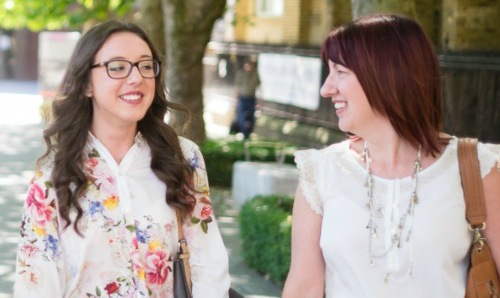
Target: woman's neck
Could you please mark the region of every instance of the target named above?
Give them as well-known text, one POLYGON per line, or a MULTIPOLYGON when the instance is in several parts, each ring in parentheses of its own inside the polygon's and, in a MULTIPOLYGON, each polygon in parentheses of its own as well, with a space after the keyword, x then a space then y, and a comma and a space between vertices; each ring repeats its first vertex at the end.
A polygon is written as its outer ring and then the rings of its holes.
POLYGON ((136 127, 126 128, 104 128, 94 129, 92 126, 91 131, 92 135, 100 141, 108 150, 118 165, 132 146, 136 135, 136 127))
MULTIPOLYGON (((369 153, 371 170, 374 175, 389 179, 401 178, 410 176, 413 168, 413 166, 418 154, 418 147, 415 147, 399 137, 391 138, 385 137, 384 138, 360 139, 351 144, 351 148, 360 155, 362 156, 366 145, 366 149, 369 153)), ((365 160, 360 160, 360 163, 364 164, 365 160)))

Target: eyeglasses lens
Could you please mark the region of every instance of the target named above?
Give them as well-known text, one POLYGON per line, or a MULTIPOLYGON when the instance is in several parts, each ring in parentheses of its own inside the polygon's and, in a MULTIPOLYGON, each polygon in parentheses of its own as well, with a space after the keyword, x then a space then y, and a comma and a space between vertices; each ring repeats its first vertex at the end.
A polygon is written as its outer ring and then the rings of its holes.
POLYGON ((128 77, 131 72, 131 68, 136 65, 140 73, 144 78, 152 78, 156 77, 159 73, 159 65, 158 61, 152 60, 148 60, 140 61, 134 64, 128 61, 117 60, 111 61, 107 63, 107 71, 110 77, 117 79, 128 77))

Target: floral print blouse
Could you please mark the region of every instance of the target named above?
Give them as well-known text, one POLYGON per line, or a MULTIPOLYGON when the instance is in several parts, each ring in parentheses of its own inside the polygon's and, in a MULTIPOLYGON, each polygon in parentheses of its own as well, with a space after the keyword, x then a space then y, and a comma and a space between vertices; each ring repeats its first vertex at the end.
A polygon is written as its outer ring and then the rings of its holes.
MULTIPOLYGON (((116 163, 107 149, 91 133, 85 151, 84 171, 88 178, 88 188, 81 200, 83 215, 79 223, 79 229, 84 237, 79 236, 74 230, 72 225, 65 229, 64 221, 59 217, 57 197, 50 181, 50 166, 38 171, 30 184, 24 207, 21 230, 21 239, 18 245, 14 292, 14 297, 173 297, 173 262, 177 249, 177 223, 175 211, 165 203, 166 185, 157 178, 150 168, 151 155, 149 146, 139 133, 136 137, 135 142, 120 164, 116 163)), ((199 192, 195 194, 196 204, 189 224, 183 226, 184 233, 190 252, 190 262, 194 297, 226 297, 230 284, 227 253, 212 211, 206 172, 203 158, 197 146, 187 139, 179 138, 185 158, 195 168, 194 183, 199 192)), ((76 216, 76 210, 69 215, 73 221, 76 216)))

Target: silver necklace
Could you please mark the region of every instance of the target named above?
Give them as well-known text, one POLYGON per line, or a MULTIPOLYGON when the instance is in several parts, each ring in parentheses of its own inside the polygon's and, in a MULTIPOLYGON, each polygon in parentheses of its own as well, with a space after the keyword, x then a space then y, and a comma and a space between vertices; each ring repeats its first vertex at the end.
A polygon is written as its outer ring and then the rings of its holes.
POLYGON ((377 219, 381 219, 384 215, 384 211, 380 203, 373 194, 374 188, 374 180, 371 168, 371 161, 366 141, 362 155, 365 163, 365 168, 367 173, 366 180, 364 185, 367 189, 367 194, 369 199, 367 205, 370 211, 368 223, 366 227, 369 231, 368 235, 369 255, 370 267, 375 267, 375 260, 383 258, 390 252, 403 246, 404 242, 407 242, 410 250, 410 263, 407 271, 402 277, 395 279, 390 272, 386 273, 384 280, 387 283, 389 279, 398 280, 402 280, 412 275, 413 267, 413 239, 412 235, 414 208, 418 201, 417 191, 418 179, 418 174, 421 169, 421 146, 419 146, 416 160, 415 160, 412 173, 412 181, 413 187, 407 208, 401 217, 395 221, 391 219, 391 235, 389 247, 381 252, 375 253, 373 247, 373 242, 378 236, 378 231, 377 219))

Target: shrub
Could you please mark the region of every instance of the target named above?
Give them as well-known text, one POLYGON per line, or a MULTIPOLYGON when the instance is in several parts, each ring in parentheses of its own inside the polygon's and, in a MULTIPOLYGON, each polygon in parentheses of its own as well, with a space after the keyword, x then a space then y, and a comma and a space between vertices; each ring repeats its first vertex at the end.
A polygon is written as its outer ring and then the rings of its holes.
POLYGON ((201 151, 204 157, 210 185, 227 187, 231 186, 233 163, 240 160, 244 160, 248 159, 254 161, 278 161, 277 157, 280 153, 276 148, 280 148, 285 150, 284 158, 283 162, 292 164, 294 163, 293 152, 296 148, 279 141, 263 141, 259 142, 249 141, 252 145, 248 147, 247 151, 249 156, 245 157, 245 141, 239 140, 224 139, 222 140, 208 140, 203 143, 201 147, 201 151))
POLYGON ((291 217, 293 201, 293 197, 282 195, 272 195, 268 196, 257 196, 245 203, 242 207, 239 214, 240 228, 240 234, 242 238, 243 246, 242 252, 244 261, 252 268, 263 275, 267 275, 272 280, 279 283, 283 283, 287 276, 290 264, 291 242, 291 217))

